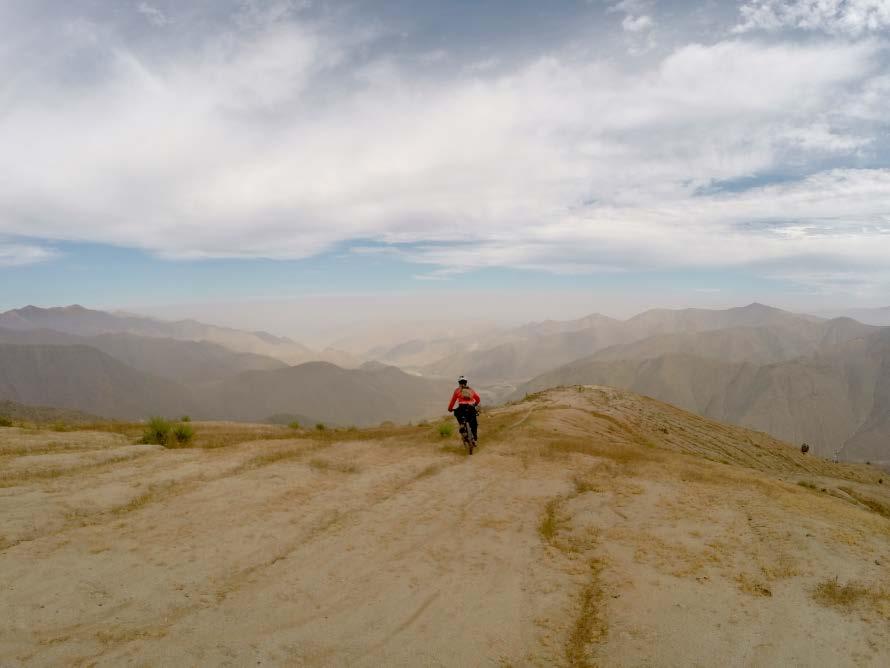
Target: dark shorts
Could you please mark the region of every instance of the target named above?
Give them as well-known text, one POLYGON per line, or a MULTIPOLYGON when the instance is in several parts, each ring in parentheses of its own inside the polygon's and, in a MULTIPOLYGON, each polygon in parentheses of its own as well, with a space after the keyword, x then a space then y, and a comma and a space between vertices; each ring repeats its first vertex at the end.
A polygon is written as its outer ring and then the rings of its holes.
POLYGON ((454 413, 455 417, 459 423, 468 422, 472 430, 474 438, 477 438, 478 430, 478 426, 476 410, 474 405, 464 404, 460 404, 455 408, 454 413))

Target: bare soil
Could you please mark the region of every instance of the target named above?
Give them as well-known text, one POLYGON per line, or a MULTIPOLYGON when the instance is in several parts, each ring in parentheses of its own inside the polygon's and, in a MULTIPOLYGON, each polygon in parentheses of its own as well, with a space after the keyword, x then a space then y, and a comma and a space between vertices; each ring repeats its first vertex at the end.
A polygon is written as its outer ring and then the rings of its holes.
POLYGON ((214 432, 213 447, 175 450, 135 444, 126 434, 0 429, 0 666, 22 665, 589 666, 890 666, 890 478, 880 471, 819 460, 760 433, 722 425, 626 392, 589 386, 551 391, 482 415, 478 454, 466 457, 456 436, 441 438, 437 424, 319 433, 247 428, 196 424, 196 432, 214 432))

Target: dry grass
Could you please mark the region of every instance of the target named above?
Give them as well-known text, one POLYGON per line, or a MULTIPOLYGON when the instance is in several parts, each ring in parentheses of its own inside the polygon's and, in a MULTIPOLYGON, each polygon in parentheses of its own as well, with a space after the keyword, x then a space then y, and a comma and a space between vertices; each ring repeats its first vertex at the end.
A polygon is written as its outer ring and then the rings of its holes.
POLYGON ((577 475, 572 478, 572 482, 574 486, 575 495, 578 495, 590 492, 598 493, 603 491, 602 487, 591 480, 588 476, 577 475))
POLYGON ((187 484, 183 482, 177 483, 173 481, 167 481, 167 483, 150 485, 147 490, 135 497, 125 504, 115 507, 112 511, 113 514, 120 515, 135 511, 151 503, 153 503, 177 491, 187 487, 187 484))
POLYGON ((334 471, 344 473, 356 473, 360 471, 360 469, 357 465, 350 463, 338 462, 334 462, 327 460, 318 458, 314 458, 308 462, 309 466, 315 469, 323 471, 334 471))
POLYGON ((812 592, 813 599, 823 605, 849 609, 863 601, 873 597, 877 594, 863 584, 853 581, 844 584, 840 584, 837 577, 820 582, 812 592))
POLYGON ((629 445, 613 443, 607 443, 599 439, 593 438, 583 439, 577 438, 575 439, 553 439, 545 443, 541 453, 543 457, 551 459, 558 459, 574 453, 609 459, 619 464, 630 465, 661 460, 662 456, 658 453, 638 445, 629 445))
POLYGON ((0 474, 0 488, 17 486, 24 483, 46 480, 50 480, 66 476, 70 476, 111 466, 119 463, 131 461, 151 452, 149 451, 142 451, 132 455, 120 455, 95 462, 91 462, 61 469, 55 468, 32 471, 26 470, 0 474))
POLYGON ((745 573, 741 573, 735 578, 740 590, 753 596, 772 597, 772 591, 765 583, 760 581, 745 573))
POLYGON ((602 608, 603 590, 601 585, 600 576, 604 566, 601 561, 594 559, 589 562, 590 574, 590 582, 581 590, 579 605, 580 609, 568 637, 565 650, 566 661, 569 666, 580 668, 585 668, 595 665, 589 655, 589 647, 593 644, 601 642, 605 639, 607 628, 602 608))
POLYGON ((547 501, 538 528, 539 535, 546 543, 553 545, 562 523, 560 513, 564 500, 561 496, 547 501))
POLYGON ((847 494, 858 502, 872 511, 884 517, 890 519, 890 504, 870 496, 865 495, 849 487, 839 487, 839 489, 847 494))
POLYGON ((414 477, 415 480, 419 480, 436 475, 438 473, 444 468, 444 464, 432 464, 427 466, 417 473, 414 477))
POLYGON ((314 451, 321 448, 318 446, 311 446, 298 449, 286 449, 263 453, 249 458, 234 470, 235 474, 259 468, 284 461, 301 458, 314 451))
POLYGON ((81 452, 96 452, 108 447, 115 447, 120 445, 120 443, 113 443, 105 445, 89 444, 71 444, 52 442, 45 445, 38 446, 16 445, 0 446, 0 457, 5 456, 10 456, 15 457, 54 454, 67 454, 81 452))

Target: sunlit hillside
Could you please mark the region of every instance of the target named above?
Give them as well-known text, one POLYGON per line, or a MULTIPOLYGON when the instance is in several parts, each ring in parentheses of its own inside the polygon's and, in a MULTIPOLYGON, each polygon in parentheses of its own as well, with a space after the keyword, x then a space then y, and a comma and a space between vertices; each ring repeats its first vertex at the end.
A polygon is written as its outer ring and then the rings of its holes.
POLYGON ((717 423, 624 391, 581 386, 548 391, 482 414, 481 449, 468 458, 447 421, 357 430, 197 422, 188 448, 137 444, 143 426, 105 423, 63 431, 22 424, 0 430, 0 665, 258 665, 569 665, 888 665, 890 659, 890 476, 872 467, 830 463, 761 433, 717 423))

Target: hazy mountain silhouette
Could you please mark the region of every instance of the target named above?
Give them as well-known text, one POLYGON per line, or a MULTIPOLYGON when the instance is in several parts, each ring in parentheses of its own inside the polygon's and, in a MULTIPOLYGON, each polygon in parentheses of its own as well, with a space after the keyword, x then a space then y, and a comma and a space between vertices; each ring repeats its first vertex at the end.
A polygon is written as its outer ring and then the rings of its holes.
POLYGON ((182 386, 174 382, 140 372, 91 347, 86 346, 32 345, 0 344, 0 398, 24 404, 72 409, 111 418, 139 419, 153 414, 176 415, 194 413, 197 406, 190 393, 182 386))
POLYGON ((368 425, 387 420, 403 422, 443 414, 450 396, 452 384, 413 376, 391 366, 368 364, 358 369, 343 369, 327 362, 310 362, 298 366, 269 371, 249 371, 222 382, 208 392, 208 397, 213 397, 212 417, 251 421, 259 421, 278 414, 309 415, 324 422, 341 425, 368 425))
POLYGON ((7 343, 57 345, 86 345, 97 349, 137 370, 186 384, 195 384, 222 379, 249 370, 264 370, 284 368, 286 364, 274 358, 248 353, 239 353, 214 343, 176 340, 167 338, 157 338, 125 333, 79 336, 45 329, 29 330, 0 329, 0 342, 7 343))
MULTIPOLYGON (((689 309, 679 310, 653 309, 622 322, 598 315, 564 323, 548 322, 516 328, 508 336, 511 340, 489 347, 450 356, 424 367, 423 372, 427 375, 451 377, 456 374, 466 373, 483 382, 514 381, 527 379, 561 365, 593 354, 612 346, 628 344, 659 335, 692 334, 738 327, 775 328, 773 333, 748 334, 751 340, 746 344, 742 343, 743 334, 737 334, 735 344, 727 340, 723 345, 729 348, 735 347, 737 357, 748 345, 757 360, 771 359, 778 355, 794 356, 803 352, 813 352, 822 340, 854 338, 871 331, 858 323, 832 324, 813 316, 796 314, 755 303, 747 306, 722 310, 689 309)), ((661 342, 667 348, 673 345, 683 346, 678 338, 677 343, 661 342)))
POLYGON ((877 308, 855 308, 829 312, 827 315, 834 317, 847 317, 852 318, 863 323, 879 326, 890 326, 890 306, 877 308))
POLYGON ((123 314, 114 314, 73 305, 46 309, 31 306, 0 313, 0 328, 19 330, 47 329, 82 336, 94 336, 104 334, 124 333, 157 338, 166 338, 189 341, 205 341, 215 343, 231 350, 273 357, 289 364, 297 363, 317 358, 317 354, 305 346, 284 337, 278 337, 265 332, 248 332, 205 324, 194 320, 185 320, 170 322, 139 316, 123 314))
POLYGON ((668 352, 648 358, 600 359, 596 355, 563 366, 533 379, 519 388, 514 397, 554 386, 576 384, 605 384, 638 392, 718 420, 760 429, 791 442, 809 442, 817 454, 832 455, 838 450, 846 458, 861 460, 890 460, 890 341, 890 329, 878 329, 868 336, 825 347, 817 354, 771 364, 731 361, 683 352, 668 352))

